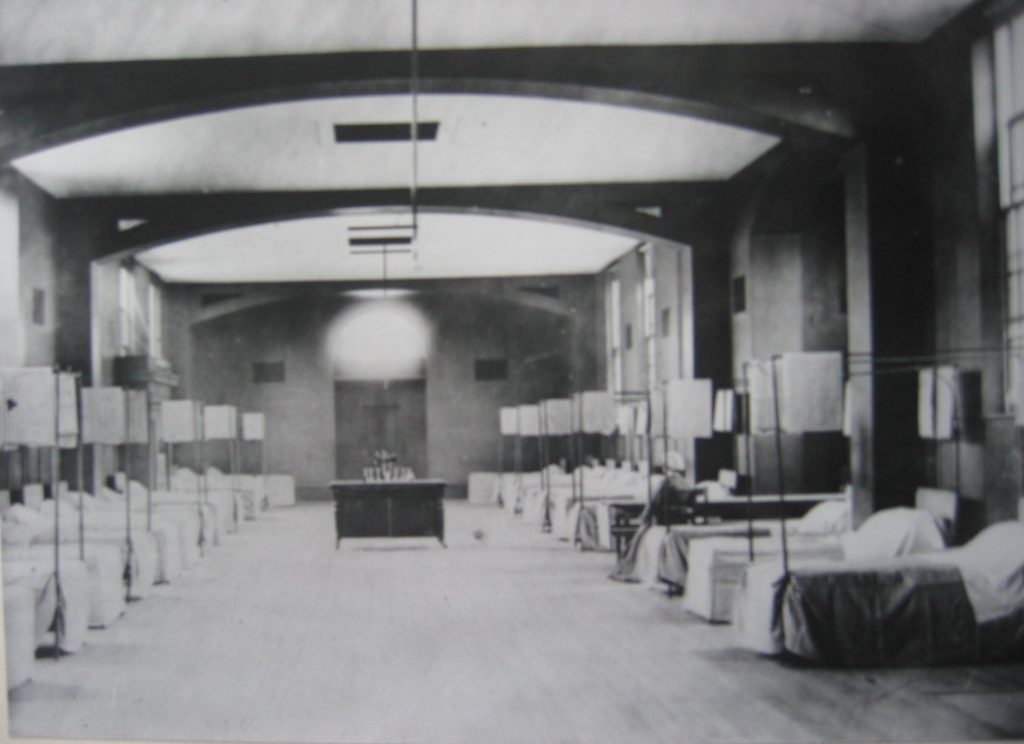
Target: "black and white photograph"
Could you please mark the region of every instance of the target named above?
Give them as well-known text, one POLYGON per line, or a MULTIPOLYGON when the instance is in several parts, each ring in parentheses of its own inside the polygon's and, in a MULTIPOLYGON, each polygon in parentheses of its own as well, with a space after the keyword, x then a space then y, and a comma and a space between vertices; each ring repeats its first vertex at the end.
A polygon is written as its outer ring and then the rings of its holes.
POLYGON ((0 0, 0 499, 4 740, 322 744, 735 744, 1011 741, 1024 738, 1024 0, 0 0))

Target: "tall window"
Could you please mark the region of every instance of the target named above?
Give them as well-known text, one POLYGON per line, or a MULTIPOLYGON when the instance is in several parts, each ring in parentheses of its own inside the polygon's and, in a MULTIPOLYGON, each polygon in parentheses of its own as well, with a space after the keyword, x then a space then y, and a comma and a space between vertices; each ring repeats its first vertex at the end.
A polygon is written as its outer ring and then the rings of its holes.
POLYGON ((658 384, 657 351, 656 306, 653 251, 651 245, 643 245, 640 250, 643 270, 642 293, 642 309, 646 373, 648 389, 654 390, 658 384))
POLYGON ((154 359, 163 359, 162 311, 162 297, 159 287, 155 284, 151 283, 148 288, 148 308, 149 346, 148 352, 150 357, 154 359))
POLYGON ((621 391, 623 387, 623 356, 621 328, 622 324, 621 291, 621 284, 619 278, 613 278, 608 282, 607 289, 606 316, 607 336, 609 341, 608 376, 609 386, 612 391, 621 391))
POLYGON ((130 355, 133 351, 134 323, 136 297, 134 275, 129 267, 121 266, 118 271, 118 353, 122 356, 130 355))
POLYGON ((1018 13, 1016 17, 998 28, 995 35, 995 101, 996 105, 1000 208, 1005 238, 1007 263, 1006 342, 1011 351, 1007 366, 1008 399, 1019 414, 1024 405, 1024 361, 1020 357, 1024 352, 1024 13, 1018 13))

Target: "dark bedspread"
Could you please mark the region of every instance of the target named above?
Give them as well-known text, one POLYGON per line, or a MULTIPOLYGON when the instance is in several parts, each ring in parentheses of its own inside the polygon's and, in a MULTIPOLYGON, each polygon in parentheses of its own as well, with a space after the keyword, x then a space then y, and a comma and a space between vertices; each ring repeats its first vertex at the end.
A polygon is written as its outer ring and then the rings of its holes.
POLYGON ((791 570, 783 593, 782 618, 786 650, 805 659, 829 665, 854 666, 891 666, 971 663, 1020 658, 1024 653, 1024 613, 1020 612, 984 624, 977 623, 958 567, 938 564, 902 565, 889 567, 837 568, 833 566, 802 567, 791 570))

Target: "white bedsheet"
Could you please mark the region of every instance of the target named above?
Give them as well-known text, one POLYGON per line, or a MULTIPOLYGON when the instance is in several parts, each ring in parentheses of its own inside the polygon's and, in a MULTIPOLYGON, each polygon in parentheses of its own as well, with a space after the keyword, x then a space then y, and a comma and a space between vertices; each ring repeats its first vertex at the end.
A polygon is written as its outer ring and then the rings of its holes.
MULTIPOLYGON (((17 555, 5 555, 3 569, 5 587, 10 584, 23 587, 33 592, 35 607, 33 634, 34 647, 52 646, 54 637, 51 630, 57 607, 57 580, 54 570, 53 556, 38 556, 32 552, 16 551, 17 555)), ((84 644, 90 616, 90 593, 86 567, 80 560, 61 556, 60 584, 64 610, 64 623, 60 647, 63 652, 76 653, 84 644)))
POLYGON ((269 501, 271 507, 278 507, 295 505, 296 497, 295 481, 293 476, 284 474, 269 474, 264 476, 266 484, 266 489, 269 501))
POLYGON ((468 475, 467 495, 469 503, 492 505, 497 502, 500 474, 491 472, 475 472, 468 475))
POLYGON ((30 680, 33 673, 35 661, 35 640, 34 636, 35 616, 35 597, 32 589, 12 583, 5 583, 3 591, 6 675, 7 689, 11 690, 30 680))
POLYGON ((920 559, 932 563, 956 565, 960 570, 968 598, 971 603, 977 622, 984 623, 1010 614, 1024 608, 1024 524, 1012 521, 999 523, 990 526, 963 547, 940 552, 921 555, 920 559))
MULTIPOLYGON (((734 537, 711 537, 689 542, 688 548, 688 569, 684 599, 682 605, 684 609, 707 620, 726 622, 732 620, 735 606, 735 598, 731 589, 724 588, 717 583, 727 579, 719 575, 733 571, 739 581, 740 575, 749 564, 750 547, 747 539, 734 537)), ((817 536, 788 534, 787 541, 789 555, 796 559, 810 557, 840 560, 842 556, 840 537, 832 534, 817 536)), ((755 537, 753 541, 755 561, 780 556, 782 551, 781 535, 776 531, 767 536, 755 537)))

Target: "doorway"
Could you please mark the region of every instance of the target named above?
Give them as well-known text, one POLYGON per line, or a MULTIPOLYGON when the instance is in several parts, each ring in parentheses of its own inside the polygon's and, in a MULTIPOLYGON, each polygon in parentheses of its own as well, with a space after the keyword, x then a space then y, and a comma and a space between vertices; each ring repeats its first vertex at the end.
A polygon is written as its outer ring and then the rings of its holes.
POLYGON ((426 383, 424 379, 391 381, 349 380, 335 382, 336 477, 340 479, 363 479, 363 468, 372 465, 374 451, 383 448, 397 455, 399 465, 411 467, 417 478, 428 478, 426 448, 426 383))

